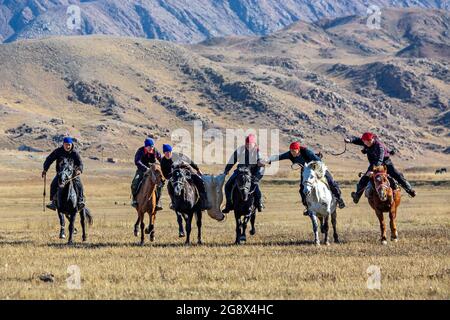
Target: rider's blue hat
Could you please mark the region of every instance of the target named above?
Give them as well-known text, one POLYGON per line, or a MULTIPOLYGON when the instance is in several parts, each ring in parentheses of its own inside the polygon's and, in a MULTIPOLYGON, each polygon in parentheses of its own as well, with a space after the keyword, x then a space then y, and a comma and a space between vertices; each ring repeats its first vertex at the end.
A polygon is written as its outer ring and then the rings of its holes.
POLYGON ((172 146, 168 144, 163 144, 163 150, 164 154, 166 152, 172 152, 172 146))
POLYGON ((154 146, 154 142, 153 139, 149 138, 148 137, 145 141, 145 147, 152 147, 154 146))
POLYGON ((63 143, 68 143, 73 144, 73 139, 70 137, 66 137, 63 139, 63 143))

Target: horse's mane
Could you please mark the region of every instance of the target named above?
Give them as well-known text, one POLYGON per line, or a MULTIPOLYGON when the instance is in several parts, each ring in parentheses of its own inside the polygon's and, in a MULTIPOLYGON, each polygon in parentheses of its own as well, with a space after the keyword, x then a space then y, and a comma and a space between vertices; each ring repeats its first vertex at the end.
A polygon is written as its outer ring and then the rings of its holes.
POLYGON ((318 178, 320 179, 324 177, 327 170, 327 168, 325 164, 321 161, 312 161, 306 166, 308 167, 313 171, 316 173, 317 177, 318 178))
POLYGON ((180 162, 176 162, 172 165, 173 169, 173 170, 184 169, 192 170, 192 167, 187 162, 183 161, 178 161, 180 162))

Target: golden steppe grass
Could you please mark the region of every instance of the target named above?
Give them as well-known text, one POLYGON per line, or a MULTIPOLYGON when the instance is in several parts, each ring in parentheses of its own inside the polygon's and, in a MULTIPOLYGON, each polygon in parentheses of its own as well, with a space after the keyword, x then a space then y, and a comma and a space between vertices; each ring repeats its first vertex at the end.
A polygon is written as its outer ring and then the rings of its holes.
POLYGON ((302 215, 296 185, 264 183, 263 187, 267 209, 257 217, 257 235, 248 237, 247 245, 233 246, 235 221, 231 215, 225 223, 219 223, 206 216, 204 220, 204 246, 183 247, 184 240, 178 238, 175 215, 167 209, 169 200, 164 196, 165 210, 157 214, 156 241, 139 248, 132 229, 137 213, 128 205, 129 182, 126 178, 108 179, 92 178, 85 181, 89 205, 95 217, 94 225, 89 229, 88 243, 81 243, 80 235, 76 235, 76 245, 72 247, 65 246, 65 240, 58 240, 58 224, 55 212, 42 212, 42 183, 36 179, 20 180, 15 183, 8 179, 0 182, 0 299, 7 299, 286 299, 450 299, 449 205, 450 191, 447 187, 419 187, 416 199, 405 197, 399 211, 398 224, 400 241, 383 246, 378 243, 379 233, 378 221, 364 198, 357 207, 349 200, 350 186, 343 188, 348 207, 338 213, 338 226, 342 243, 318 247, 312 246, 312 233, 310 220, 302 215), (67 268, 71 265, 80 266, 82 283, 79 290, 68 289, 66 284, 67 268), (367 289, 367 268, 372 265, 381 267, 381 290, 367 289), (56 281, 46 283, 38 279, 44 273, 53 273, 56 281))

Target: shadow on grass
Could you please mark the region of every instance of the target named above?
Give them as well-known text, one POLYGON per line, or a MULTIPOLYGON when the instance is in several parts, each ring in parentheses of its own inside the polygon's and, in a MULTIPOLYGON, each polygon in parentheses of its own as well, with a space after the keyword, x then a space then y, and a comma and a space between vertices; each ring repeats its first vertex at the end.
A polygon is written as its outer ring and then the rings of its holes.
POLYGON ((19 246, 31 244, 34 244, 34 241, 30 240, 0 240, 0 246, 19 246))

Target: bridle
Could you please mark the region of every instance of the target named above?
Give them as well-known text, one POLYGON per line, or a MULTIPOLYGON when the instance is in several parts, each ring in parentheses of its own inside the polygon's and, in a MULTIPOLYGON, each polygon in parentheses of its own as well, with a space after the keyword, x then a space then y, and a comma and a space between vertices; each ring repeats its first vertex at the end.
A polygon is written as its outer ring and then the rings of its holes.
POLYGON ((376 172, 378 173, 374 173, 372 176, 374 182, 374 186, 377 193, 381 200, 380 194, 380 189, 389 190, 391 187, 387 178, 387 173, 385 172, 376 172), (386 178, 386 182, 381 183, 377 183, 377 179, 375 179, 379 176, 382 176, 386 178))

